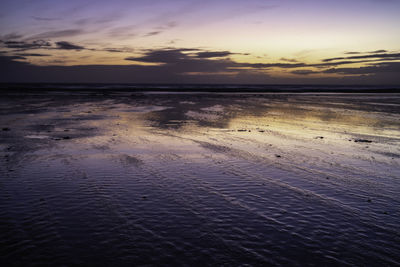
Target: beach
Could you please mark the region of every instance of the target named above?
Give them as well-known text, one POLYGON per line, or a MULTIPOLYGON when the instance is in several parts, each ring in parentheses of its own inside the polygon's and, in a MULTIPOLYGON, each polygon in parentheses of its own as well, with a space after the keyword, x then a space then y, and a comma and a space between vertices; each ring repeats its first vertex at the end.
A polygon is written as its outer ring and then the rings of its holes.
POLYGON ((105 95, 100 91, 80 91, 69 92, 60 90, 19 94, 3 94, 0 101, 0 266, 42 265, 130 266, 139 265, 235 266, 245 263, 253 266, 272 265, 365 265, 383 266, 400 264, 400 95, 372 93, 225 93, 117 92, 105 95))

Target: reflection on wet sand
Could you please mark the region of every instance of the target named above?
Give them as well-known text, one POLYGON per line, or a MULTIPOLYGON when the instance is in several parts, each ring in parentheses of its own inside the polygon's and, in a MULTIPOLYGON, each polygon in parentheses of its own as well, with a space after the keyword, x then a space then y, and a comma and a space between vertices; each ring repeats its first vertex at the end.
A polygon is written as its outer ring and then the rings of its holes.
POLYGON ((232 265, 247 263, 252 265, 273 264, 399 264, 400 169, 400 100, 398 95, 280 94, 251 95, 208 94, 116 94, 112 96, 77 95, 61 96, 40 94, 22 97, 9 95, 0 100, 1 152, 0 183, 1 253, 3 262, 19 264, 54 264, 77 265, 160 264, 166 261, 173 265, 189 264, 232 265))

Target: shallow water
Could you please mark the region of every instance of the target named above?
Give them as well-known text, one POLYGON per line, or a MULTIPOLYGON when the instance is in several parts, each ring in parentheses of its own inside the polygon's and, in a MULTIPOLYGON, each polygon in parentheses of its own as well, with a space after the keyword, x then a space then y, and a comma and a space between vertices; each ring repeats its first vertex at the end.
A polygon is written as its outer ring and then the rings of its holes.
POLYGON ((395 94, 346 95, 334 94, 132 94, 123 93, 107 96, 93 93, 70 95, 41 93, 33 95, 6 95, 0 99, 0 198, 0 265, 90 265, 94 266, 147 265, 296 265, 400 265, 400 96, 395 94))

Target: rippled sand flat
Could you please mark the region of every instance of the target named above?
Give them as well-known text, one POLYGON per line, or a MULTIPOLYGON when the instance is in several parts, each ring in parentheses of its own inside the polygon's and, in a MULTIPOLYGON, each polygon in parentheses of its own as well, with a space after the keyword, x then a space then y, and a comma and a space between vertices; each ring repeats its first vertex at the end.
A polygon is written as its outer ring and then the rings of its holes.
POLYGON ((248 265, 352 265, 379 266, 400 264, 400 96, 395 94, 166 94, 117 93, 107 96, 94 92, 76 94, 44 93, 28 95, 2 95, 0 103, 0 266, 51 265, 121 266, 146 265, 229 266, 248 265))

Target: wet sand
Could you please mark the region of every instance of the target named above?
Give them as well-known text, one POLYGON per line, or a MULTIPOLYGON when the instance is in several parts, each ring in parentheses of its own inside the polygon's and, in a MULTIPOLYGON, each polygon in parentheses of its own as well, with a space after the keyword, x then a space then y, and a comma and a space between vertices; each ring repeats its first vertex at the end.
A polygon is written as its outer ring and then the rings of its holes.
POLYGON ((30 95, 4 94, 0 99, 0 266, 53 265, 129 266, 136 265, 236 266, 241 265, 377 265, 400 265, 400 94, 182 94, 156 93, 147 94, 122 92, 109 95, 93 92, 61 92, 35 93, 30 95))

